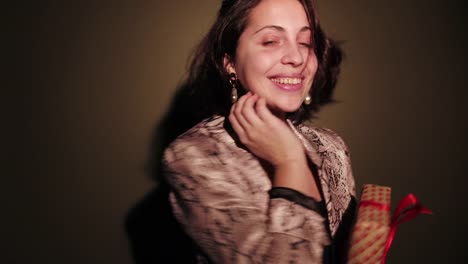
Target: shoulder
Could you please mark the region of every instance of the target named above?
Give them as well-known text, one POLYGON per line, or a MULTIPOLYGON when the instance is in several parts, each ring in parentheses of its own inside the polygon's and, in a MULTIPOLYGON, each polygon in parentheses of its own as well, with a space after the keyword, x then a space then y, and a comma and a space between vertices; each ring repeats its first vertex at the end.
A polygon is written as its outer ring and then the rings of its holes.
POLYGON ((179 136, 168 146, 164 152, 164 159, 166 163, 168 163, 183 159, 185 160, 196 159, 213 155, 216 155, 217 152, 228 144, 230 144, 232 140, 224 128, 224 122, 225 118, 221 116, 214 116, 200 122, 179 136))
POLYGON ((246 150, 237 146, 236 143, 224 127, 224 117, 216 116, 212 118, 204 120, 178 137, 165 149, 163 159, 163 167, 164 177, 171 187, 180 190, 188 188, 192 191, 196 189, 200 191, 211 189, 215 193, 218 188, 226 198, 230 195, 222 190, 228 190, 232 194, 237 189, 242 192, 247 192, 253 188, 263 190, 268 184, 266 175, 259 177, 248 177, 251 175, 263 175, 263 170, 256 158, 246 150), (247 171, 251 173, 244 173, 247 171))
POLYGON ((183 143, 197 141, 205 139, 216 139, 216 135, 218 135, 224 132, 223 124, 224 122, 224 117, 220 116, 215 116, 208 118, 201 121, 191 128, 177 137, 170 145, 170 147, 176 146, 180 144, 185 144, 183 143))

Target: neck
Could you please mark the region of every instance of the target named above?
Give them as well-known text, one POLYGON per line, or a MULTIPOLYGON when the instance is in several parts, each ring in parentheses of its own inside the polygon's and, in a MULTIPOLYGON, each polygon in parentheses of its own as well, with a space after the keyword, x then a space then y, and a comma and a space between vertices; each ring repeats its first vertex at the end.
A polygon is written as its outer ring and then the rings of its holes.
POLYGON ((286 119, 286 115, 287 117, 286 113, 276 108, 271 108, 270 110, 272 113, 274 115, 280 119, 280 120, 285 121, 286 119))

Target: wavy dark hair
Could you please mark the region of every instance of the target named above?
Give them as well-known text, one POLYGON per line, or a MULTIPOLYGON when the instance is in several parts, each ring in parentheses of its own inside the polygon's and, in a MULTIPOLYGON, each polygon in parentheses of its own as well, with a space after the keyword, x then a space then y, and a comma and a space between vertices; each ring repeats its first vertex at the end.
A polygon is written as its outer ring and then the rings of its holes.
MULTIPOLYGON (((196 48, 192 56, 187 78, 182 86, 186 90, 184 94, 189 97, 188 101, 193 101, 185 107, 191 106, 191 114, 195 115, 197 120, 208 117, 214 114, 228 115, 231 105, 230 98, 231 88, 223 60, 225 55, 235 59, 239 37, 246 27, 251 10, 261 2, 261 0, 226 0, 223 1, 216 20, 209 31, 196 48)), ((318 61, 318 68, 310 92, 312 103, 306 106, 302 106, 296 113, 292 113, 296 122, 301 122, 312 117, 322 106, 333 101, 332 95, 336 84, 342 58, 342 52, 335 42, 328 37, 321 27, 316 12, 315 7, 311 0, 298 0, 304 8, 313 32, 312 37, 313 48, 318 61)))

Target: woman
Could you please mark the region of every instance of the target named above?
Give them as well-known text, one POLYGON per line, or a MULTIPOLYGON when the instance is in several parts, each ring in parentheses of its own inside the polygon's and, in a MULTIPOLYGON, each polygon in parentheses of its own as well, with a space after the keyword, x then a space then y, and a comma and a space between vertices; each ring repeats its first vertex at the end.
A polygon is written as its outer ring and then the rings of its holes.
POLYGON ((308 127, 301 124, 323 105, 331 101, 341 58, 339 50, 320 28, 311 0, 225 0, 222 4, 216 21, 195 54, 187 83, 193 100, 188 111, 198 111, 196 117, 203 120, 174 140, 166 150, 164 155, 165 177, 171 189, 170 200, 175 217, 197 247, 198 262, 226 263, 335 263, 343 260, 348 232, 354 212, 355 190, 347 147, 340 137, 328 129, 308 127))

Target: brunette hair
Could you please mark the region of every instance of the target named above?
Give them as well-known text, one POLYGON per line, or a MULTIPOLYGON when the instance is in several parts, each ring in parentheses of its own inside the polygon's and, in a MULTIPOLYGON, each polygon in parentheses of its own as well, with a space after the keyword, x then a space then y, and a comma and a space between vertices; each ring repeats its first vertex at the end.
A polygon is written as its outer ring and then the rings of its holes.
MULTIPOLYGON (((262 0, 224 0, 219 10, 216 20, 209 31, 196 48, 191 58, 187 78, 179 91, 179 96, 186 96, 183 106, 187 115, 189 115, 194 124, 204 118, 217 114, 227 116, 231 106, 230 96, 231 90, 227 71, 224 66, 224 56, 226 55, 230 58, 235 58, 239 38, 246 27, 251 10, 259 4, 262 0)), ((310 92, 312 100, 311 104, 301 106, 299 110, 291 115, 295 122, 301 122, 312 117, 315 112, 322 106, 333 101, 332 97, 339 72, 339 68, 342 57, 342 53, 338 46, 331 39, 326 36, 319 23, 313 0, 298 0, 304 8, 313 32, 312 37, 313 48, 318 61, 318 68, 310 92)), ((239 96, 243 93, 241 88, 239 96)))

